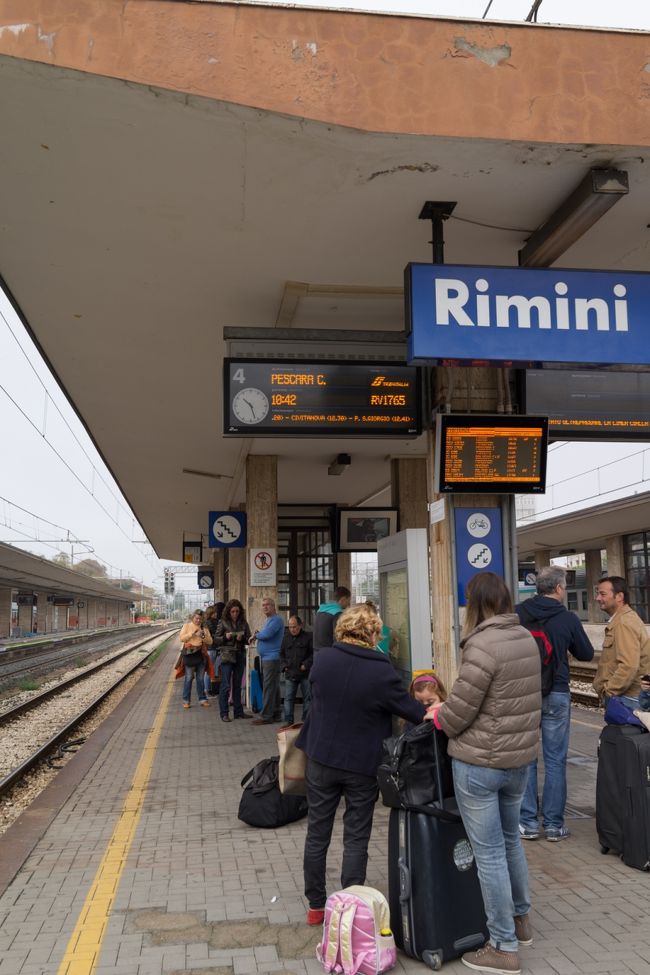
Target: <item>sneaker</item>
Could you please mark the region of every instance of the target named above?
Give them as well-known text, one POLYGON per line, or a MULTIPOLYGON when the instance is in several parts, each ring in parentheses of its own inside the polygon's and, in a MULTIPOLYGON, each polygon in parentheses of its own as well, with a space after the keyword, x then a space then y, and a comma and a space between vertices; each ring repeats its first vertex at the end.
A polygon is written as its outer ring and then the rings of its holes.
POLYGON ((190 703, 186 702, 183 703, 183 707, 184 709, 188 709, 191 707, 190 703))
POLYGON ((307 917, 306 922, 308 925, 315 926, 323 924, 324 920, 325 913, 324 909, 316 909, 310 908, 307 913, 307 917))
POLYGON ((462 955, 461 961, 468 967, 474 970, 495 973, 499 975, 520 975, 521 970, 518 953, 504 951, 494 948, 489 941, 484 947, 474 952, 469 952, 462 955))
POLYGON ((545 830, 545 836, 547 841, 552 842, 558 842, 570 836, 570 830, 565 826, 558 828, 550 828, 545 830))
POLYGON ((531 946, 533 943, 532 931, 528 914, 513 917, 514 918, 515 932, 519 945, 526 946, 531 946))
POLYGON ((538 828, 534 828, 526 827, 520 824, 519 827, 519 832, 522 839, 527 840, 537 840, 540 834, 538 828))

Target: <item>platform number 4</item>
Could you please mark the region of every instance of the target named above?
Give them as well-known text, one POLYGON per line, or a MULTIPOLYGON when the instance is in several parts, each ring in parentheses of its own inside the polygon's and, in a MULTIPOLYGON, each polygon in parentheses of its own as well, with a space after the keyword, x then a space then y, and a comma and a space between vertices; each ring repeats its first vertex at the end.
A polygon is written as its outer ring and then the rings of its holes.
POLYGON ((232 377, 232 382, 237 382, 244 385, 245 379, 244 368, 239 368, 235 370, 235 371, 232 377))

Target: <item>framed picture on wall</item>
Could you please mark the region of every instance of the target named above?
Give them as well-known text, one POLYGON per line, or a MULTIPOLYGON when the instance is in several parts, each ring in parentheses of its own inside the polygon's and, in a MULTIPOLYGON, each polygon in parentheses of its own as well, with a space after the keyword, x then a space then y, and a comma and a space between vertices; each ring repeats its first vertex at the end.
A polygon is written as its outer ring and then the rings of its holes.
POLYGON ((377 551, 377 542, 381 539, 398 532, 398 508, 383 508, 379 509, 361 508, 338 508, 337 513, 337 551, 377 551))

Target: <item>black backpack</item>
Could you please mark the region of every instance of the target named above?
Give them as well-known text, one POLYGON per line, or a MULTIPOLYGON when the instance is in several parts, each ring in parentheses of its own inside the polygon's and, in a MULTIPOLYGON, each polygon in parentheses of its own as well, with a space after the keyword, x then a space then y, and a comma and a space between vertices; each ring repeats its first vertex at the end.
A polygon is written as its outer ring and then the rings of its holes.
POLYGON ((547 696, 552 690, 555 677, 555 657, 553 644, 545 628, 543 620, 534 617, 526 606, 521 605, 520 609, 524 618, 521 619, 522 624, 531 634, 537 643, 541 664, 541 692, 543 697, 547 696))
POLYGON ((432 721, 426 721, 397 736, 383 741, 383 756, 377 773, 378 783, 384 805, 394 808, 428 811, 454 795, 451 763, 447 753, 447 737, 443 732, 435 728, 432 721))
POLYGON ((261 828, 277 828, 302 818, 308 814, 307 799, 303 796, 296 796, 281 793, 279 787, 279 756, 261 760, 243 778, 240 783, 244 789, 239 805, 238 818, 249 825, 261 828))

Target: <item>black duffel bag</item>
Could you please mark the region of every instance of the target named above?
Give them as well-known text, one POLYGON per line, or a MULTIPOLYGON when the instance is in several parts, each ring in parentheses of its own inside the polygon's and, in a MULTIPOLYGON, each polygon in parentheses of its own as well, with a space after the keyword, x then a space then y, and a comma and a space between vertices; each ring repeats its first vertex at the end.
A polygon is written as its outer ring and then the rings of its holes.
POLYGON ((425 810, 427 806, 440 805, 441 801, 454 795, 451 761, 447 753, 447 736, 436 728, 431 721, 426 721, 399 735, 383 741, 383 756, 377 774, 379 787, 384 805, 394 808, 425 810))
POLYGON ((241 784, 244 789, 239 805, 238 818, 249 825, 260 828, 277 828, 305 817, 308 811, 307 799, 303 796, 281 794, 279 787, 279 756, 262 760, 243 777, 241 784))

